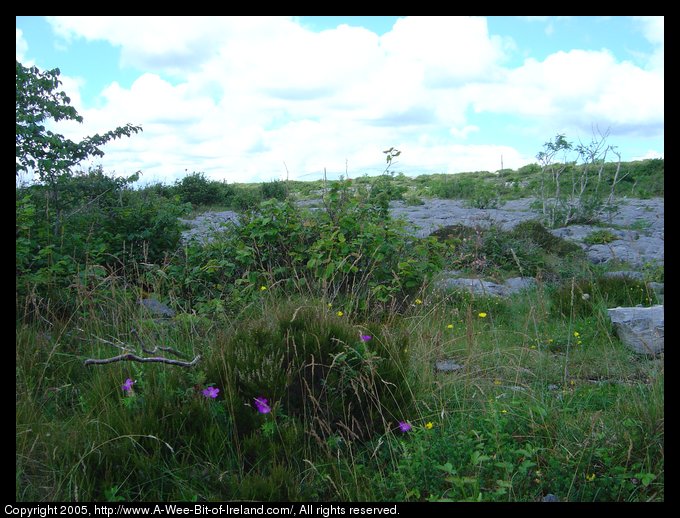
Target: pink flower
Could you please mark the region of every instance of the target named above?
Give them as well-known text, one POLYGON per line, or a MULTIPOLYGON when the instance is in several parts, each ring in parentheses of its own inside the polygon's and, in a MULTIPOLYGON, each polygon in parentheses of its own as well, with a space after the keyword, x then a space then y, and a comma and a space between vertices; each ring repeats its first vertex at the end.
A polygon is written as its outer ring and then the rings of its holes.
POLYGON ((207 398, 213 398, 213 399, 218 397, 219 389, 220 388, 212 387, 208 387, 202 391, 202 394, 207 398))
POLYGON ((134 381, 129 378, 128 378, 122 386, 122 390, 125 392, 131 391, 132 389, 133 384, 137 382, 135 381, 134 381))
POLYGON ((254 399, 255 403, 256 406, 258 411, 263 414, 269 413, 271 411, 271 407, 267 404, 267 399, 262 397, 259 397, 254 399))
POLYGON ((409 423, 404 421, 400 421, 399 424, 399 428, 401 431, 401 432, 405 433, 411 430, 413 428, 412 427, 409 423))

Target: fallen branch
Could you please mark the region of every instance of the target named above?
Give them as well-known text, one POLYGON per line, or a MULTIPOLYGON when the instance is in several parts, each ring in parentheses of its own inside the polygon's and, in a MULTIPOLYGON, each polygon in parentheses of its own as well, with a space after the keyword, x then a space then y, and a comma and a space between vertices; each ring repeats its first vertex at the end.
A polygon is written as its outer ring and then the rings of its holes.
POLYGON ((134 361, 142 363, 153 362, 162 363, 184 367, 192 367, 200 360, 201 356, 197 355, 191 362, 170 359, 162 357, 141 357, 131 353, 123 354, 115 357, 102 359, 88 359, 84 361, 84 365, 96 365, 107 364, 122 361, 134 361))

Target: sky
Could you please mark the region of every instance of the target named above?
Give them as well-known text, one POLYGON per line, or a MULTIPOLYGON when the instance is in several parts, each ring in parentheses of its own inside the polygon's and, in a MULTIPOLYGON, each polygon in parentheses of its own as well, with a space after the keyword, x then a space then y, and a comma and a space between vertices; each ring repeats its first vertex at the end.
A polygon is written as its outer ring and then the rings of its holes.
POLYGON ((616 146, 624 161, 664 156, 664 17, 92 17, 16 17, 16 57, 22 64, 43 70, 60 68, 62 87, 85 122, 52 122, 49 127, 75 141, 128 123, 142 126, 144 132, 104 145, 105 157, 83 163, 83 168, 100 165, 109 173, 123 176, 142 171, 141 183, 171 183, 191 172, 203 172, 208 179, 232 182, 257 182, 285 179, 313 180, 324 177, 378 175, 386 169, 384 150, 394 147, 402 152, 390 170, 410 175, 517 168, 534 162, 544 143, 563 133, 569 141, 589 143, 595 134, 609 132, 607 143, 616 146))

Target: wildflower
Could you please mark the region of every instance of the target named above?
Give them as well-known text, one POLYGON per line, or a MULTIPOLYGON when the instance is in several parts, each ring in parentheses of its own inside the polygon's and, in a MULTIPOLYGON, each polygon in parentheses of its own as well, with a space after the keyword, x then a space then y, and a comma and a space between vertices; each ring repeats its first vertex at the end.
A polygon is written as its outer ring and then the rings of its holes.
POLYGON ((370 335, 361 335, 360 338, 363 342, 366 342, 372 339, 372 336, 370 335))
POLYGON ((501 385, 501 381, 497 379, 495 379, 493 383, 493 384, 497 386, 500 385, 501 385))
POLYGON ((585 301, 589 300, 590 296, 588 293, 583 293, 581 298, 585 301))
POLYGON ((506 409, 502 409, 501 412, 502 414, 506 414, 508 411, 506 409))
POLYGON ((260 291, 266 291, 267 289, 267 287, 265 286, 260 286, 260 291))
POLYGON ((480 317, 478 318, 485 318, 487 317, 487 313, 483 312, 480 312, 478 316, 480 317))
POLYGON ((577 342, 577 345, 581 345, 582 343, 581 339, 580 341, 579 339, 577 342))
POLYGON ((136 381, 134 381, 129 378, 128 378, 122 386, 122 390, 125 392, 127 392, 132 391, 132 387, 135 382, 136 384, 136 381))
POLYGON ((448 324, 447 327, 447 329, 452 329, 454 328, 453 324, 448 324))
POLYGON ((265 414, 270 412, 271 408, 267 402, 268 401, 266 398, 260 397, 254 399, 258 412, 265 414))
POLYGON ((586 481, 591 482, 595 480, 596 476, 594 473, 589 473, 591 474, 586 475, 586 481))
POLYGON ((404 421, 400 421, 399 424, 399 428, 401 431, 401 432, 405 433, 411 430, 413 428, 412 427, 409 423, 404 421))
POLYGON ((210 386, 203 390, 202 393, 205 397, 210 398, 217 398, 219 392, 219 388, 214 387, 210 386))
POLYGON ((414 302, 415 302, 416 305, 420 305, 424 302, 421 299, 417 298, 416 298, 414 302))
POLYGON ((433 428, 433 423, 431 422, 429 422, 425 424, 425 428, 429 430, 433 428))
POLYGON ((336 314, 339 317, 341 317, 345 314, 341 311, 337 311, 336 314))
POLYGON ((531 345, 530 348, 531 349, 535 349, 538 348, 534 345, 531 345))
POLYGON ((573 336, 577 338, 581 335, 579 333, 578 331, 574 331, 573 336))
POLYGON ((327 305, 328 308, 330 309, 332 307, 332 303, 329 302, 327 305))

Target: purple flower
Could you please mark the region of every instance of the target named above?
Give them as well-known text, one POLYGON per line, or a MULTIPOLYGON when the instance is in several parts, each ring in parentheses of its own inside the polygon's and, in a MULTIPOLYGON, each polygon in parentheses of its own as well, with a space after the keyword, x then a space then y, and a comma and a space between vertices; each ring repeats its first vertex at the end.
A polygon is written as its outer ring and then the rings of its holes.
POLYGON ((361 335, 360 338, 362 341, 366 342, 372 339, 372 336, 370 335, 361 335))
POLYGON ((132 389, 133 384, 137 382, 135 381, 134 381, 129 378, 128 378, 122 386, 122 390, 125 392, 131 391, 132 389))
POLYGON ((203 390, 202 393, 206 398, 217 398, 219 392, 219 388, 214 387, 210 386, 203 390))
POLYGON ((399 428, 401 431, 401 432, 405 433, 411 430, 413 428, 412 427, 409 423, 404 421, 400 421, 399 424, 399 428))
POLYGON ((267 399, 262 397, 259 397, 254 399, 258 412, 259 412, 263 414, 269 413, 271 411, 271 407, 267 404, 267 399))

